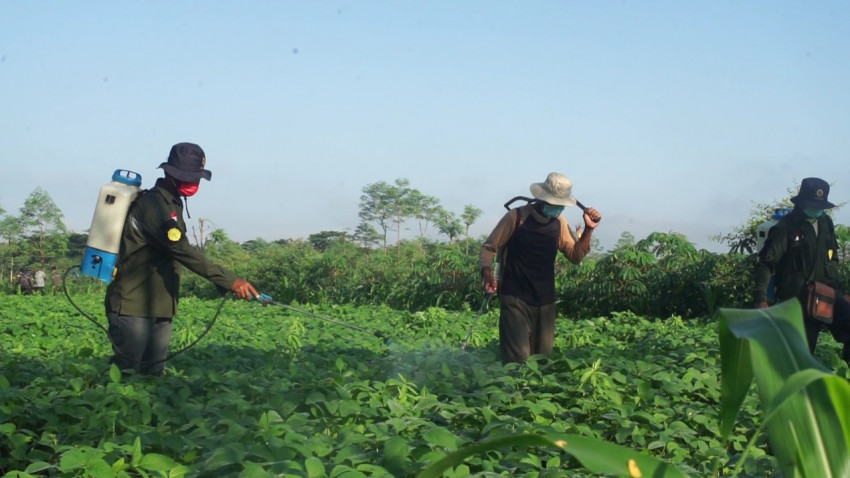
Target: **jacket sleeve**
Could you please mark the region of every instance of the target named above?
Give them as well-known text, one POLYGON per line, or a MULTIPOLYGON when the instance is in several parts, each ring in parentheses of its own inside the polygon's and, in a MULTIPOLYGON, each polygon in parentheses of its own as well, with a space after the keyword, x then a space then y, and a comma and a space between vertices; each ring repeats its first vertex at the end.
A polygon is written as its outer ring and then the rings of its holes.
POLYGON ((569 224, 563 216, 557 216, 561 224, 561 229, 559 241, 559 249, 564 256, 572 263, 578 265, 589 252, 590 248, 589 243, 589 239, 590 235, 582 236, 586 239, 576 241, 570 231, 569 224))
POLYGON ((506 244, 510 239, 514 232, 516 223, 520 208, 509 210, 505 215, 504 215, 490 234, 482 246, 479 257, 479 271, 486 267, 492 267, 493 262, 498 250, 506 244))

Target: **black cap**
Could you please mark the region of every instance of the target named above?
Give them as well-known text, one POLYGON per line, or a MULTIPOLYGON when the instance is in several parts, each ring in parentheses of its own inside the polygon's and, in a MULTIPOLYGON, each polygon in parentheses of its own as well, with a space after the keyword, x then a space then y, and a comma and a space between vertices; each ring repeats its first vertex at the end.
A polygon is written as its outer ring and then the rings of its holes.
POLYGON ((201 178, 211 180, 211 171, 204 169, 206 161, 204 151, 196 144, 183 142, 176 144, 172 147, 167 161, 159 165, 167 174, 181 181, 190 182, 199 182, 201 178))
POLYGON ((804 208, 827 209, 835 207, 835 205, 828 201, 828 196, 830 187, 827 182, 819 178, 812 177, 803 179, 800 187, 797 196, 790 198, 790 201, 797 206, 804 208))

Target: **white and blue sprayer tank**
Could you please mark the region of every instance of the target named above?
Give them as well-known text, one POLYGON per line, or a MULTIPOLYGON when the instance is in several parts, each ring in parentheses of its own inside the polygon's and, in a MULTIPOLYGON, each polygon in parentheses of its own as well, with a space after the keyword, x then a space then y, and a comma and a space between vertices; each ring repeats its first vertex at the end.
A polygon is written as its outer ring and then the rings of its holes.
MULTIPOLYGON (((756 229, 756 253, 760 253, 766 241, 770 229, 783 217, 792 211, 787 208, 779 208, 774 211, 770 220, 758 225, 756 229)), ((775 276, 772 276, 769 282, 767 293, 769 302, 773 300, 775 295, 775 276)))
POLYGON ((141 176, 135 172, 118 169, 113 173, 111 182, 101 187, 86 245, 85 254, 81 267, 81 273, 100 279, 108 284, 112 281, 120 247, 120 242, 124 224, 129 208, 141 189, 141 176))

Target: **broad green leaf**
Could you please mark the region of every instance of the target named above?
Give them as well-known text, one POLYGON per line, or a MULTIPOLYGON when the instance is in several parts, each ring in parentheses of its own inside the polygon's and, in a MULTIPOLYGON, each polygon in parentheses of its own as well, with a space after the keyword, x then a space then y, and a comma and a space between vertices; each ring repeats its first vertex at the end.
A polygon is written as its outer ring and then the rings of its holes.
POLYGON ((113 363, 110 367, 109 374, 110 378, 113 383, 120 383, 121 381, 121 372, 117 365, 113 363))
POLYGON ((244 467, 243 471, 239 474, 239 478, 270 478, 274 477, 274 474, 267 471, 260 465, 252 462, 248 462, 244 463, 244 467))
POLYGON ((46 470, 53 467, 52 465, 46 462, 42 461, 35 461, 27 466, 25 470, 28 473, 35 473, 46 470))
POLYGON ((84 467, 87 461, 87 458, 79 448, 73 448, 64 453, 61 457, 59 465, 62 471, 68 471, 84 467))
POLYGON ((144 470, 155 471, 167 471, 177 466, 177 463, 172 459, 164 455, 153 453, 148 453, 143 456, 138 466, 144 470))
POLYGON ((326 476, 325 468, 323 462, 319 458, 315 457, 309 457, 305 462, 305 467, 309 478, 318 478, 326 476))
MULTIPOLYGON (((738 371, 747 369, 747 365, 735 361, 749 361, 752 374, 756 382, 762 407, 766 411, 767 428, 771 447, 778 459, 779 466, 785 476, 817 477, 850 476, 850 436, 847 426, 846 402, 841 401, 848 395, 849 384, 825 379, 831 374, 810 354, 803 331, 802 312, 798 301, 793 299, 767 309, 720 309, 721 334, 723 359, 723 373, 732 373, 731 379, 743 376, 738 371), (749 353, 735 353, 743 348, 735 341, 746 341, 749 353)), ((724 435, 728 434, 741 403, 738 399, 749 386, 749 382, 736 385, 723 376, 723 395, 721 399, 724 435)))
POLYGON ((442 427, 438 427, 427 431, 423 437, 426 441, 433 445, 440 446, 452 451, 457 449, 456 437, 448 430, 442 427))
POLYGON ((134 441, 132 451, 131 466, 138 466, 143 456, 140 437, 137 436, 134 441))

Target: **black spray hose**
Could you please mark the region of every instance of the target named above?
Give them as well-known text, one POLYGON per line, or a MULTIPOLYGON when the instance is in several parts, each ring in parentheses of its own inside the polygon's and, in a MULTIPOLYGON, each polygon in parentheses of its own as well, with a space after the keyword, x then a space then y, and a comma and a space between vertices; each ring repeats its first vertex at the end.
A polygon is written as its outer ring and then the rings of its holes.
MULTIPOLYGON (((102 330, 103 330, 110 342, 116 354, 126 357, 122 354, 120 349, 110 337, 108 329, 87 313, 80 308, 73 300, 68 290, 66 281, 69 273, 75 269, 79 269, 79 266, 73 266, 64 273, 62 283, 64 292, 71 305, 82 315, 102 330)), ((167 361, 172 359, 178 355, 195 346, 211 329, 219 316, 227 297, 228 296, 224 296, 218 306, 214 316, 208 323, 203 332, 193 341, 188 345, 181 349, 168 355, 165 359, 149 362, 145 361, 140 362, 141 364, 152 365, 167 361)))
MULTIPOLYGON (((256 299, 261 301, 264 306, 270 304, 282 307, 294 311, 334 324, 349 328, 360 332, 370 334, 382 339, 388 338, 382 333, 378 331, 374 331, 363 328, 344 322, 327 317, 275 301, 268 294, 262 294, 256 299)), ((390 344, 390 339, 386 341, 390 344)))

